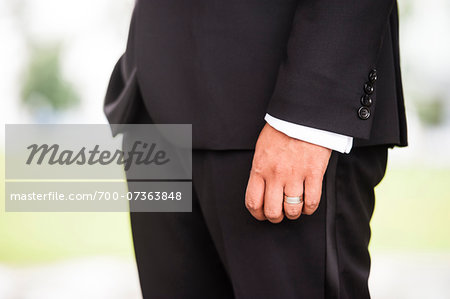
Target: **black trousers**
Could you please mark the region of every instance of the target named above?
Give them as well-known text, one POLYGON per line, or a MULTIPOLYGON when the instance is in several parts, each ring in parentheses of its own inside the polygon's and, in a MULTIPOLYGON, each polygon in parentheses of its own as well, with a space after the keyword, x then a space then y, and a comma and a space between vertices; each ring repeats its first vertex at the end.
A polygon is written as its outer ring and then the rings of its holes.
POLYGON ((193 211, 189 213, 130 213, 135 251, 141 286, 144 298, 356 298, 370 298, 367 283, 370 267, 368 248, 370 233, 369 224, 374 206, 374 188, 384 176, 387 159, 387 146, 355 148, 347 155, 333 152, 324 180, 322 198, 318 210, 311 216, 302 215, 296 222, 285 219, 279 225, 255 220, 245 208, 244 197, 254 151, 193 151, 193 211))

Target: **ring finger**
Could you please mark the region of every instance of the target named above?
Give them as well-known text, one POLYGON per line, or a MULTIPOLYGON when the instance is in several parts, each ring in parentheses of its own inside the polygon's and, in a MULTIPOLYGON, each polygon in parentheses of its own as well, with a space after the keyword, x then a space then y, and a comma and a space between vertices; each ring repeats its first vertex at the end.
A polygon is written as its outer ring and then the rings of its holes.
POLYGON ((303 180, 296 180, 298 181, 293 181, 286 184, 284 188, 284 203, 283 205, 284 209, 284 213, 288 219, 293 220, 298 219, 301 214, 303 206, 303 180), (286 196, 290 197, 286 201, 286 196), (298 196, 300 202, 295 202, 298 200, 298 196))

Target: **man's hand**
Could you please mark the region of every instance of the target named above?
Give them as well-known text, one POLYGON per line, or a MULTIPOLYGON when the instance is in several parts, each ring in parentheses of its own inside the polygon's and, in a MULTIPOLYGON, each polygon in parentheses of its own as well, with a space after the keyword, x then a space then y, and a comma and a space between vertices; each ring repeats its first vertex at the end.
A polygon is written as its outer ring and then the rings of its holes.
POLYGON ((292 138, 278 131, 266 124, 260 134, 257 142, 245 200, 247 208, 255 218, 262 221, 267 219, 273 223, 280 223, 284 216, 292 220, 297 219, 302 213, 310 215, 316 210, 320 202, 323 176, 326 170, 331 153, 331 150, 323 147, 292 138), (292 204, 284 202, 284 196, 302 196, 304 193, 304 203, 292 204))

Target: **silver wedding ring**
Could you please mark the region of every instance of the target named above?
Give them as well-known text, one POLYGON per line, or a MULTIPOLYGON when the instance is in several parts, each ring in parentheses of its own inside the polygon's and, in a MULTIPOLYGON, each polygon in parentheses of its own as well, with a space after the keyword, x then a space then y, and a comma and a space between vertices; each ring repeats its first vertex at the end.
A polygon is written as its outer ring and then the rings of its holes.
POLYGON ((302 196, 286 196, 285 194, 284 199, 284 200, 286 203, 293 204, 299 204, 303 203, 302 196))

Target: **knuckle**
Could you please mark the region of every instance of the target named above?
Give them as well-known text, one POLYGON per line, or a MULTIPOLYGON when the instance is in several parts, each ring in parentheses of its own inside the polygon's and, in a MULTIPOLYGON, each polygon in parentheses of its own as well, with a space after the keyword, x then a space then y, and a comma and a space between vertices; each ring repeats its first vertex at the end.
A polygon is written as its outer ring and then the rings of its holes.
POLYGON ((293 208, 295 209, 287 209, 285 210, 286 216, 288 216, 290 218, 296 217, 300 215, 300 209, 296 208, 298 209, 293 208))
POLYGON ((272 168, 272 173, 276 175, 280 175, 285 173, 286 171, 286 167, 284 165, 280 164, 275 164, 272 168))
POLYGON ((266 209, 264 212, 265 216, 269 219, 276 219, 280 217, 281 215, 281 211, 280 211, 273 209, 266 209))
POLYGON ((307 208, 314 209, 318 207, 319 203, 319 201, 313 200, 315 201, 310 201, 306 203, 307 208))
POLYGON ((305 210, 306 214, 310 213, 311 214, 317 209, 319 205, 319 201, 309 201, 305 203, 305 210))
POLYGON ((260 207, 260 206, 257 201, 256 201, 252 199, 247 199, 246 202, 246 208, 249 210, 254 211, 259 209, 260 207))
POLYGON ((258 163, 254 163, 251 170, 251 173, 258 175, 262 175, 264 169, 262 164, 258 163))

